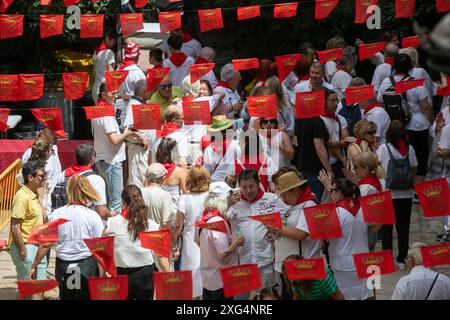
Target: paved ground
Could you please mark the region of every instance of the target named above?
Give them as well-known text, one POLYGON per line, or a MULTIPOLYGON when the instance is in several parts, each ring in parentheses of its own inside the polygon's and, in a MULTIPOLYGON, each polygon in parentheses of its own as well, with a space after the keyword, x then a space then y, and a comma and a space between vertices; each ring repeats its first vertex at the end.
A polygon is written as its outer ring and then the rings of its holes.
MULTIPOLYGON (((435 239, 435 235, 442 232, 442 225, 439 218, 435 219, 430 219, 424 218, 419 205, 413 205, 413 213, 411 221, 410 239, 410 243, 418 241, 423 242, 429 245, 433 245, 438 244, 435 239)), ((9 253, 5 252, 0 252, 0 300, 10 300, 15 299, 16 293, 16 272, 9 253)), ((396 273, 384 276, 382 276, 381 283, 381 289, 377 291, 377 300, 390 299, 396 283, 402 276, 406 275, 406 271, 397 271, 396 273)), ((53 278, 54 274, 54 251, 53 249, 48 276, 53 278)), ((437 267, 436 270, 450 277, 450 265, 442 267, 437 267)), ((57 288, 48 294, 49 298, 56 298, 58 294, 57 288)), ((7 235, 7 230, 0 231, 0 239, 6 239, 7 235)), ((381 244, 379 241, 376 250, 381 250, 381 244)), ((396 245, 396 238, 394 241, 394 248, 396 245)), ((396 249, 394 249, 394 258, 396 254, 396 249)))

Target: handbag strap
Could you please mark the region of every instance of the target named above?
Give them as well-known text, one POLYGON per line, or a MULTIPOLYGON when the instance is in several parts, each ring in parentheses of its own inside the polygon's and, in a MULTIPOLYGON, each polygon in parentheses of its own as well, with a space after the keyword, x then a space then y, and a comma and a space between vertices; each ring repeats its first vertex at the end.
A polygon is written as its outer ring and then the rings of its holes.
POLYGON ((432 291, 432 289, 433 289, 438 277, 439 277, 439 275, 441 274, 437 273, 436 277, 435 277, 433 282, 429 290, 425 299, 425 300, 429 300, 428 299, 432 291))

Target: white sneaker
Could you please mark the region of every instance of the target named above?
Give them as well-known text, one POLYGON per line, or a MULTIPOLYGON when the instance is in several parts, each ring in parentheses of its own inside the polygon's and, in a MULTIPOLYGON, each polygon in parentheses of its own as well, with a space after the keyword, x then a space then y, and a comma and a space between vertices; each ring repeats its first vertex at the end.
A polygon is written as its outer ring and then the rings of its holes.
POLYGON ((401 263, 397 262, 396 264, 398 269, 402 271, 406 270, 406 265, 405 263, 401 263))

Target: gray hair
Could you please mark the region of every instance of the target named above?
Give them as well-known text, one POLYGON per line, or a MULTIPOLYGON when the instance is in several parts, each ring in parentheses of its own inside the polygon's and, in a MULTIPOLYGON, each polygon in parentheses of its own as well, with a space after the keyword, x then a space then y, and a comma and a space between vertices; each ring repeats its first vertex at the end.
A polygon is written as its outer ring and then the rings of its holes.
POLYGON ((186 95, 191 95, 197 98, 199 94, 200 85, 201 85, 199 80, 191 84, 191 80, 190 75, 188 75, 183 79, 182 84, 183 94, 186 95))
POLYGON ((426 245, 426 244, 419 242, 415 242, 415 243, 411 245, 408 251, 408 256, 412 256, 410 257, 414 258, 415 264, 419 264, 419 265, 423 264, 423 261, 421 252, 420 248, 425 247, 426 245))
POLYGON ((349 84, 349 87, 359 86, 363 86, 367 84, 366 83, 364 79, 360 77, 357 77, 353 78, 349 84))
POLYGON ((228 63, 221 68, 220 75, 221 81, 227 82, 228 81, 234 76, 235 71, 232 63, 228 63))
POLYGON ((228 209, 228 202, 229 194, 227 193, 221 196, 213 197, 209 195, 208 195, 206 199, 204 204, 205 208, 214 208, 218 209, 221 213, 221 214, 225 215, 228 209))
POLYGON ((200 56, 202 57, 209 61, 214 60, 216 53, 214 49, 210 47, 204 47, 201 49, 200 56))
POLYGON ((139 92, 144 89, 146 92, 147 88, 147 85, 146 80, 143 79, 136 82, 135 87, 134 93, 135 95, 139 95, 139 92))

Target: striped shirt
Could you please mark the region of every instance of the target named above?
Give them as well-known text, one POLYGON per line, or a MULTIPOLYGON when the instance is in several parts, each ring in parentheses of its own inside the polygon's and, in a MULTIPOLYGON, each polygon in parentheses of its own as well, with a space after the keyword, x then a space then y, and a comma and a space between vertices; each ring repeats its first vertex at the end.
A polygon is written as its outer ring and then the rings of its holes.
POLYGON ((336 280, 335 282, 334 276, 330 269, 326 266, 327 279, 311 280, 311 287, 309 291, 305 296, 304 292, 304 288, 296 280, 295 284, 297 285, 293 286, 293 291, 301 294, 303 300, 328 300, 336 293, 337 289, 336 280))

